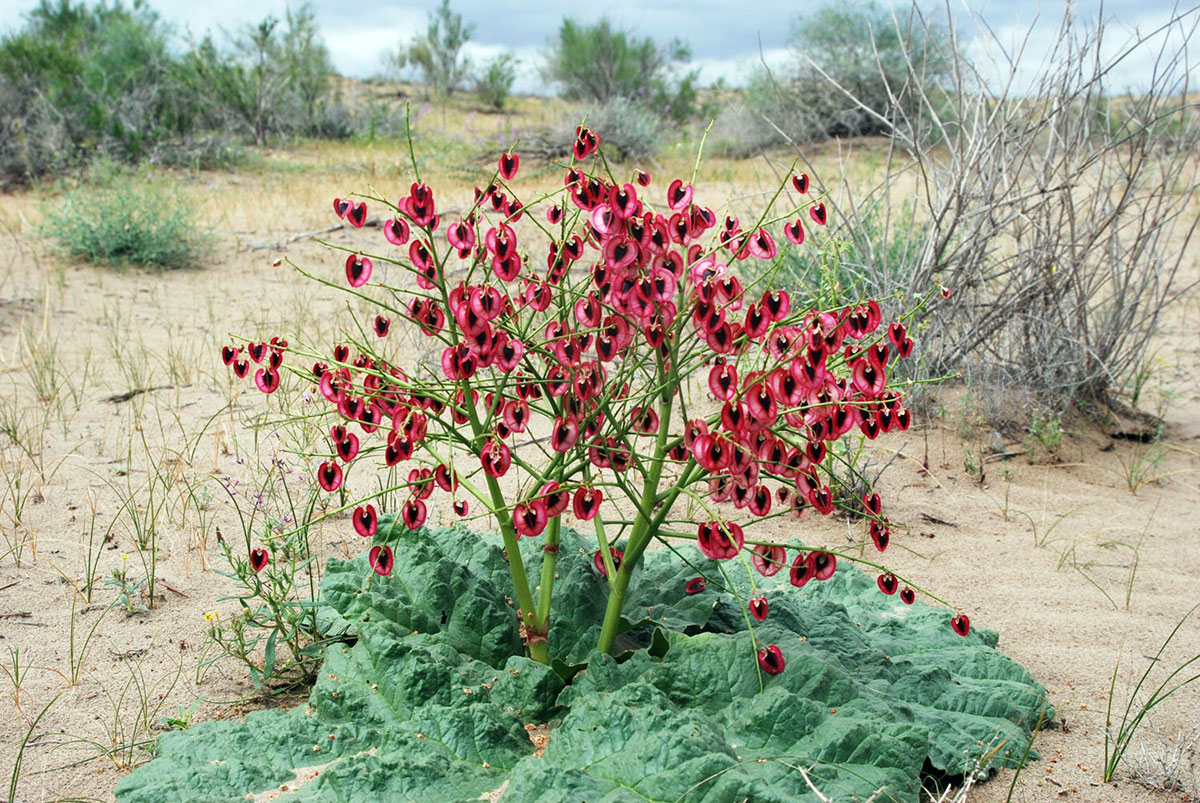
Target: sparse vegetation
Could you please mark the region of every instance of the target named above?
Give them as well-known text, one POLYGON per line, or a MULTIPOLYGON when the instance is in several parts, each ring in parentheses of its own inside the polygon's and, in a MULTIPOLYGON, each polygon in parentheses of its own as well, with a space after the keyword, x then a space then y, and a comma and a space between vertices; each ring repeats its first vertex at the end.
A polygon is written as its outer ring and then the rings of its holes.
POLYGON ((563 21, 546 57, 545 73, 547 78, 560 84, 565 98, 603 107, 619 103, 638 105, 659 118, 684 121, 693 113, 697 95, 697 71, 679 74, 678 68, 690 59, 690 49, 682 40, 676 39, 664 44, 617 29, 605 18, 590 25, 568 18, 563 21))
MULTIPOLYGON (((419 72, 421 82, 428 91, 439 97, 449 95, 456 91, 467 78, 470 71, 470 64, 461 54, 462 47, 469 41, 475 26, 464 21, 462 15, 451 10, 448 0, 443 0, 436 10, 430 14, 426 30, 415 36, 406 44, 401 45, 386 58, 396 74, 402 74, 406 67, 412 67, 419 72)), ((502 81, 502 69, 496 75, 502 81)))
POLYGON ((198 219, 196 207, 176 189, 171 189, 165 182, 138 178, 125 173, 100 171, 92 184, 84 184, 66 193, 50 207, 45 232, 62 252, 71 259, 116 266, 130 265, 168 270, 196 267, 204 262, 209 239, 198 219))
MULTIPOLYGON (((949 604, 970 604, 973 647, 995 625, 1004 649, 1044 682, 1050 661, 1059 668, 1049 696, 1062 716, 1026 714, 1019 729, 1053 727, 1058 760, 1045 776, 1033 743, 980 733, 980 769, 1036 762, 998 783, 1014 800, 1110 780, 1121 794, 1198 795, 1194 612, 1156 657, 1151 649, 1176 623, 1200 569, 1187 543, 1197 481, 1196 222, 1197 110, 1173 54, 1200 12, 1183 12, 1144 93, 1120 94, 1099 45, 1110 35, 1068 17, 1050 54, 1008 51, 1030 84, 981 94, 979 48, 950 47, 950 29, 902 10, 836 9, 839 20, 868 16, 886 51, 909 34, 929 47, 924 68, 835 43, 807 47, 820 66, 758 75, 748 88, 712 87, 682 105, 720 108, 698 166, 695 149, 708 117, 670 109, 691 68, 658 35, 607 28, 632 54, 650 42, 664 66, 664 95, 645 87, 601 101, 514 95, 514 56, 469 66, 458 50, 456 88, 440 90, 414 61, 404 69, 423 86, 334 76, 310 7, 297 6, 287 18, 187 42, 145 5, 46 0, 0 46, 0 153, 0 205, 0 701, 0 753, 13 799, 110 798, 120 777, 155 755, 158 734, 305 697, 324 712, 379 693, 352 672, 317 672, 322 660, 356 662, 374 649, 443 650, 432 637, 370 617, 397 636, 331 629, 321 584, 332 577, 349 607, 402 577, 442 577, 490 588, 436 561, 363 582, 370 566, 343 562, 368 544, 352 530, 353 499, 372 498, 382 529, 411 499, 408 462, 371 475, 347 471, 338 490, 311 499, 302 491, 330 450, 310 370, 334 342, 396 365, 437 365, 441 341, 406 331, 404 253, 380 242, 378 225, 416 181, 436 187, 440 224, 422 233, 443 255, 448 227, 470 214, 473 188, 497 184, 475 219, 502 217, 546 183, 557 189, 584 115, 608 154, 575 165, 616 184, 632 183, 646 209, 662 204, 670 175, 704 186, 719 227, 727 214, 771 232, 779 249, 773 260, 740 260, 716 250, 746 290, 746 304, 726 317, 740 327, 765 286, 787 287, 792 309, 844 309, 857 296, 878 296, 886 319, 903 321, 915 345, 908 369, 887 368, 913 412, 911 432, 829 444, 820 475, 842 516, 798 525, 847 561, 876 559, 863 514, 875 483, 905 500, 890 513, 892 553, 912 578, 943 577, 949 604), (284 255, 342 286, 341 271, 312 240, 371 257, 385 310, 321 297, 273 262, 284 255), (229 332, 294 333, 279 394, 247 392, 269 355, 236 381, 218 357, 229 332), (794 248, 764 208, 779 182, 783 200, 826 204, 828 226, 800 213, 808 239, 794 248), (791 94, 807 79, 840 139, 828 143, 791 94), (359 190, 372 208, 363 229, 332 217, 330 200, 359 190), (520 155, 520 176, 505 184, 484 145, 520 155), (1123 645, 1119 672, 1094 661, 1096 644, 1123 645), (414 159, 394 138, 408 131, 404 98, 413 96, 414 159), (111 270, 109 266, 204 267, 202 271, 111 270), (908 301, 929 292, 933 309, 910 315, 908 301), (836 75, 886 79, 889 93, 836 75), (785 181, 790 171, 811 177, 807 194, 785 181), (195 58, 222 80, 197 78, 195 58), (1097 730, 1109 721, 1105 764, 1097 730), (925 379, 959 375, 947 390, 925 379), (912 400, 936 392, 921 413, 912 400)), ((451 708, 531 709, 480 684, 560 683, 560 675, 455 658, 413 666, 463 679, 451 708)), ((722 629, 767 636, 787 609, 769 580, 730 560, 705 592, 729 601, 745 583, 771 600, 771 620, 758 625, 744 605, 701 606, 722 629)), ((559 595, 593 599, 603 587, 586 541, 563 541, 559 595)), ((559 232, 534 202, 512 225, 528 275, 546 275, 536 232, 559 232)), ((424 619, 458 628, 482 611, 453 594, 413 601, 424 619)), ((930 799, 961 800, 978 778, 971 768, 927 791, 930 799)), ((451 255, 445 282, 503 286, 451 255)), ((681 519, 708 518, 712 489, 699 484, 681 519)), ((320 760, 350 733, 319 718, 320 760)), ((763 535, 788 539, 799 531, 792 518, 761 522, 763 535)), ((484 21, 441 6, 470 37, 484 38, 484 21)), ((606 505, 651 461, 603 484, 606 505)), ((435 750, 429 724, 448 720, 441 709, 409 736, 435 750)), ((457 461, 463 477, 485 496, 478 462, 457 461)), ((606 536, 627 542, 633 515, 613 518, 606 536)), ((886 615, 920 617, 898 597, 881 598, 886 615)), ((702 393, 686 414, 703 418, 721 405, 702 393)), ((618 384, 639 374, 620 360, 605 366, 618 384)), ((845 790, 816 773, 811 783, 832 800, 845 790)), ((527 738, 517 723, 511 760, 524 760, 527 738)), ((814 630, 788 656, 823 649, 814 630)), ((564 218, 575 226, 589 214, 567 199, 564 218)), ((429 504, 428 523, 445 526, 453 514, 429 504)), ((553 710, 537 738, 561 739, 553 710)), ((473 495, 467 525, 478 529, 484 513, 473 495)), ((521 538, 533 567, 543 545, 521 538)), ((562 398, 543 396, 530 409, 562 406, 562 398)), ((522 449, 550 448, 535 430, 522 449)), ((799 656, 781 677, 802 678, 799 656)), ((645 658, 649 670, 680 656, 645 658)), ((502 580, 509 561, 490 556, 502 580)), ((555 305, 572 289, 553 284, 555 305)))
POLYGON ((498 111, 504 110, 516 77, 516 65, 518 61, 512 53, 504 53, 486 63, 475 80, 475 92, 480 101, 485 107, 498 111))
MULTIPOLYGON (((1119 721, 1114 719, 1114 701, 1120 666, 1119 658, 1112 674, 1105 718, 1104 765, 1103 781, 1108 782, 1113 780, 1142 725, 1161 704, 1181 690, 1200 679, 1200 673, 1193 667, 1200 662, 1200 654, 1194 655, 1176 666, 1151 690, 1143 697, 1142 692, 1163 656, 1164 651, 1171 645, 1180 630, 1195 611, 1194 607, 1187 611, 1161 645, 1129 696, 1123 711, 1119 710, 1119 721)), ((1190 746, 1186 746, 1185 754, 1190 751, 1190 746)))

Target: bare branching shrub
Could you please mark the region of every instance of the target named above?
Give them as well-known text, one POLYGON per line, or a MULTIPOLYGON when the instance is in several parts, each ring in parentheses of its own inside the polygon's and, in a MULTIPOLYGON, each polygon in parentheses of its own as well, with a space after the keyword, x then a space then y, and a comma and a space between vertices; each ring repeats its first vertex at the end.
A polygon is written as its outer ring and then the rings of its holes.
POLYGON ((1149 736, 1143 734, 1139 740, 1139 750, 1127 757, 1127 777, 1135 783, 1181 796, 1184 800, 1194 800, 1200 797, 1200 728, 1167 736, 1150 721, 1149 736))
POLYGON ((1067 10, 1052 48, 1045 54, 1026 53, 1030 34, 1014 52, 1007 51, 977 22, 997 70, 989 72, 962 57, 954 25, 948 26, 945 81, 923 79, 918 62, 909 57, 905 83, 912 102, 900 103, 890 82, 885 108, 875 108, 827 73, 825 79, 886 131, 891 141, 881 179, 861 193, 842 181, 834 206, 852 243, 857 270, 877 291, 922 294, 940 282, 952 295, 927 313, 934 324, 922 342, 925 370, 934 373, 963 371, 994 385, 1026 389, 1055 405, 1110 406, 1143 363, 1164 309, 1182 290, 1177 273, 1196 224, 1198 109, 1188 94, 1187 46, 1195 32, 1200 9, 1175 15, 1165 27, 1127 42, 1112 56, 1103 22, 1084 28, 1067 10), (1117 63, 1156 48, 1154 66, 1137 92, 1118 96, 1109 93, 1109 74, 1117 63), (900 212, 900 200, 916 201, 915 216, 900 212), (1032 78, 1017 68, 1041 60, 1032 78))

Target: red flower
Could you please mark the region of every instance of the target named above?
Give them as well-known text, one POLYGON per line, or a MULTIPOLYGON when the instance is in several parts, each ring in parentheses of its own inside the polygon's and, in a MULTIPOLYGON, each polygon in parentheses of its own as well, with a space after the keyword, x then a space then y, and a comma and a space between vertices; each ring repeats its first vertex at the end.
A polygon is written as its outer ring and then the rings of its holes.
POLYGON ((722 522, 711 521, 701 523, 698 527, 698 545, 702 552, 709 558, 715 560, 721 560, 735 557, 744 545, 744 534, 742 528, 737 523, 728 521, 722 522))
POLYGON ((401 518, 407 528, 411 530, 415 530, 422 526, 425 522, 427 517, 427 507, 424 501, 419 498, 411 498, 401 507, 401 518))
POLYGON ((325 461, 318 468, 317 477, 318 483, 323 490, 330 493, 336 490, 340 487, 343 477, 343 472, 340 466, 336 462, 330 461, 325 461))
POLYGON ((350 205, 345 214, 345 218, 353 226, 357 228, 362 228, 366 221, 367 207, 365 202, 350 202, 350 205))
POLYGON ((693 188, 691 184, 686 184, 680 179, 676 179, 668 186, 667 197, 667 202, 669 207, 673 210, 678 211, 683 209, 688 206, 691 202, 693 194, 693 188))
POLYGON ((519 503, 514 506, 512 514, 513 522, 519 536, 535 537, 543 532, 548 522, 548 518, 545 503, 541 500, 535 500, 528 503, 519 503))
POLYGON ((507 445, 496 439, 489 439, 482 449, 480 455, 481 464, 485 473, 492 477, 497 478, 504 476, 510 468, 512 461, 511 453, 507 445))
POLYGON ((347 258, 345 265, 345 270, 347 279, 351 287, 357 288, 363 286, 370 278, 373 268, 373 261, 367 257, 355 254, 350 254, 347 258))
MULTIPOLYGON (((593 566, 598 573, 604 577, 608 576, 607 571, 599 549, 594 553, 593 562, 593 566)), ((625 552, 610 547, 610 555, 614 566, 614 571, 619 569, 625 552)))
POLYGON ((356 531, 360 536, 367 537, 373 537, 377 530, 378 520, 377 514, 374 506, 369 504, 364 507, 360 506, 355 509, 352 516, 353 525, 356 531))
POLYGON ((269 554, 267 550, 262 548, 251 549, 250 556, 251 567, 255 573, 259 572, 269 563, 269 554))
POLYGON ((552 518, 561 514, 570 504, 570 493, 561 489, 558 481, 550 481, 541 487, 537 498, 545 504, 547 516, 552 518))
POLYGON ((603 499, 603 492, 599 489, 595 489, 587 487, 580 487, 576 492, 573 499, 573 512, 576 518, 587 521, 594 518, 603 499))
POLYGON ((520 158, 517 154, 505 153, 501 155, 499 162, 499 170, 500 174, 506 181, 512 179, 518 171, 520 158))
POLYGON ((778 646, 774 645, 770 645, 764 650, 759 651, 757 655, 759 665, 763 672, 770 675, 778 675, 784 671, 786 663, 778 646))
POLYGON ((394 564, 394 560, 392 550, 390 546, 375 546, 370 551, 368 555, 368 559, 372 568, 378 575, 383 576, 390 574, 394 564))
POLYGON ((836 570, 836 557, 831 553, 819 551, 814 551, 809 553, 807 560, 812 577, 820 581, 826 580, 833 576, 836 570))
POLYGON ((396 246, 402 246, 408 243, 410 236, 410 231, 409 224, 402 218, 398 217, 394 217, 386 222, 383 227, 384 235, 388 242, 396 246))
POLYGON ((792 585, 798 588, 802 588, 808 581, 812 579, 812 567, 805 553, 799 552, 793 562, 790 572, 789 579, 792 585))
POLYGON ((894 574, 887 572, 879 575, 877 579, 877 585, 882 592, 888 595, 894 595, 898 587, 898 581, 894 574))
POLYGON ((784 547, 778 545, 758 544, 753 547, 751 562, 755 569, 764 577, 771 577, 781 570, 786 559, 786 551, 784 547))

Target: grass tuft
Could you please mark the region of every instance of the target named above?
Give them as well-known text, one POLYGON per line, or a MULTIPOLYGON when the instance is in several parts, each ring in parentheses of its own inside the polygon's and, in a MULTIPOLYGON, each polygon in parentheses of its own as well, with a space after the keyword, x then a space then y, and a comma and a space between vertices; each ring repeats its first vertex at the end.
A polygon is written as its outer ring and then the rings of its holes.
POLYGON ((210 237, 197 223, 197 209, 192 202, 162 184, 119 174, 65 193, 57 209, 48 210, 44 232, 66 256, 77 260, 106 265, 125 266, 130 265, 168 270, 198 267, 209 251, 210 237))

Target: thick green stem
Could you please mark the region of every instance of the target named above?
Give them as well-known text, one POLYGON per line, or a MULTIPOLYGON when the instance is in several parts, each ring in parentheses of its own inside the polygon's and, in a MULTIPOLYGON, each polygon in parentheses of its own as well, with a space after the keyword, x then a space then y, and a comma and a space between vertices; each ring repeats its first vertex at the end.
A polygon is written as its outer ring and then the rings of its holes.
POLYGON ((544 664, 549 662, 548 647, 545 633, 541 630, 523 561, 520 554, 517 535, 511 522, 504 517, 505 508, 504 501, 499 485, 495 478, 488 476, 487 482, 493 501, 496 506, 494 512, 500 528, 511 576, 513 580, 522 635, 528 647, 531 659, 544 664))
POLYGON ((548 524, 544 541, 542 565, 540 583, 536 590, 537 594, 537 605, 536 612, 538 624, 543 634, 548 634, 549 626, 549 619, 560 539, 561 515, 553 518, 548 524))
MULTIPOLYGON (((541 627, 518 544, 518 537, 512 522, 508 515, 508 508, 497 480, 485 471, 486 483, 491 500, 491 509, 500 529, 514 587, 522 637, 528 648, 531 659, 544 664, 549 664, 548 648, 545 631, 541 627)), ((470 385, 463 380, 463 398, 468 401, 464 404, 474 439, 477 444, 483 431, 475 406, 470 403, 470 385)))
POLYGON ((659 404, 660 428, 656 442, 654 462, 644 480, 638 512, 621 564, 610 587, 610 592, 597 649, 610 654, 621 624, 621 614, 632 573, 639 563, 642 554, 654 535, 662 516, 654 514, 654 507, 665 462, 665 447, 669 425, 673 397, 669 391, 659 404))
POLYGON ((629 563, 623 561, 621 569, 617 572, 615 580, 610 587, 610 591, 597 649, 605 653, 611 653, 621 620, 621 614, 631 575, 626 569, 629 563))

